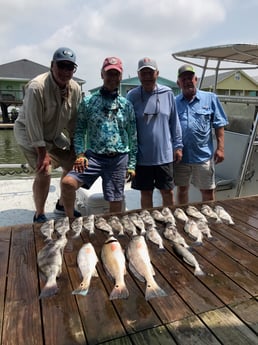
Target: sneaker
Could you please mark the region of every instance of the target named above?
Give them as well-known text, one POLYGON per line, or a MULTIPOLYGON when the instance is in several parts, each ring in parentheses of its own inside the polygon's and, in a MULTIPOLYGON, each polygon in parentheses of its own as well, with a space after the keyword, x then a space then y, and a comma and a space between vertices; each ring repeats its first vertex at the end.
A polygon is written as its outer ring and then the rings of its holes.
MULTIPOLYGON (((63 206, 59 204, 59 200, 58 200, 55 207, 55 211, 53 211, 57 214, 63 215, 65 216, 66 214, 65 213, 64 206, 63 206)), ((74 217, 79 218, 77 217, 81 217, 81 213, 78 211, 74 209, 74 217)))
POLYGON ((47 217, 43 214, 38 215, 38 217, 36 217, 36 213, 35 213, 33 218, 33 222, 36 223, 43 223, 47 221, 48 221, 47 217))

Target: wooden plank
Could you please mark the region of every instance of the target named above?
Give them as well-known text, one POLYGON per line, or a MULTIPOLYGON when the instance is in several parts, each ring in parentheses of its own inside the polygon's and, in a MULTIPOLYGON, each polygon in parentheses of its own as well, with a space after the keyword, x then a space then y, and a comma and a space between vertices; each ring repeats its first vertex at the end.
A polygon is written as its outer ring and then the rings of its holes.
MULTIPOLYGON (((169 330, 175 339, 176 340, 176 344, 181 345, 191 344, 202 345, 217 345, 221 344, 207 327, 201 321, 197 316, 193 316, 183 320, 177 321, 166 325, 169 330)), ((225 345, 227 344, 229 343, 225 343, 225 345)))
MULTIPOLYGON (((72 288, 67 271, 67 269, 64 260, 62 269, 62 273, 58 280, 59 292, 55 295, 41 300, 42 315, 44 334, 44 345, 83 345, 87 344, 84 333, 83 327, 81 322, 80 315, 74 296, 72 294, 72 288)), ((36 244, 36 251, 38 252, 45 244, 39 229, 36 225, 34 229, 36 244)), ((44 286, 45 282, 40 279, 40 288, 44 286)))
POLYGON ((29 340, 30 344, 37 345, 43 344, 42 331, 42 326, 40 316, 40 309, 38 301, 38 284, 35 254, 34 238, 32 226, 21 227, 15 229, 12 233, 12 237, 9 264, 4 318, 2 344, 9 345, 27 345, 29 340))
POLYGON ((161 326, 154 328, 150 329, 130 335, 132 340, 134 345, 176 345, 176 343, 171 335, 165 326, 161 326))
POLYGON ((129 336, 124 337, 115 339, 113 339, 113 340, 102 343, 100 344, 103 345, 134 345, 130 339, 129 336))
POLYGON ((254 296, 258 294, 258 276, 250 271, 245 267, 233 259, 230 255, 230 249, 228 246, 228 252, 227 254, 223 252, 214 245, 218 242, 210 243, 206 242, 204 246, 196 247, 195 250, 207 260, 214 265, 243 289, 245 289, 250 295, 254 296))
MULTIPOLYGON (((11 232, 11 227, 5 227, 7 228, 2 228, 0 232, 0 256, 1 260, 0 269, 0 330, 2 330, 3 321, 4 315, 4 308, 5 294, 8 274, 8 262, 9 256, 10 244, 11 238, 10 240, 11 232)), ((2 342, 2 332, 0 332, 0 345, 2 342)))
POLYGON ((252 298, 252 299, 245 301, 241 303, 233 304, 229 306, 234 313, 243 321, 258 335, 258 300, 252 298))
POLYGON ((214 310, 198 315, 202 320, 210 329, 216 336, 222 344, 247 345, 257 345, 257 335, 246 325, 234 314, 226 307, 222 307, 224 308, 214 310))

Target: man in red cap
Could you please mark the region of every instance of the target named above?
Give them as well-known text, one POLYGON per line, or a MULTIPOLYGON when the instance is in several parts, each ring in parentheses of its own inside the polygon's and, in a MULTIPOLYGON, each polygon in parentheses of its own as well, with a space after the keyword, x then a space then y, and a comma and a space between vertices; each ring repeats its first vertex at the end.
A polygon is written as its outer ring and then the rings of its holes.
POLYGON ((110 212, 121 212, 124 198, 124 188, 126 175, 128 171, 134 173, 136 160, 137 142, 135 116, 132 104, 118 93, 118 89, 122 76, 123 69, 121 60, 116 57, 107 57, 104 61, 101 70, 101 76, 103 80, 103 86, 96 92, 84 98, 79 106, 77 121, 74 138, 74 145, 77 157, 74 165, 74 169, 63 179, 62 184, 63 200, 67 216, 72 220, 74 216, 73 213, 76 190, 80 187, 89 189, 99 176, 101 176, 103 189, 104 199, 108 201, 110 206, 110 212))

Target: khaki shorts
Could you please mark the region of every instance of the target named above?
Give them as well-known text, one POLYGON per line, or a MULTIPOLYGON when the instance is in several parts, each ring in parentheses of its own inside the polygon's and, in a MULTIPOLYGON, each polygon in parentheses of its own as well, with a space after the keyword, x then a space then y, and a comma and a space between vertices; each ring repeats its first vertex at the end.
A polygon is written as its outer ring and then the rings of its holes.
POLYGON ((190 164, 184 163, 174 164, 174 181, 176 186, 189 186, 191 182, 195 187, 202 190, 206 190, 215 189, 216 186, 215 181, 215 172, 214 163, 213 159, 203 163, 197 164, 190 164))
MULTIPOLYGON (((52 169, 55 169, 59 167, 63 168, 66 172, 72 170, 74 162, 76 158, 76 156, 74 150, 63 150, 59 148, 55 147, 51 148, 53 149, 48 150, 48 153, 51 158, 51 163, 52 169)), ((36 151, 33 147, 29 147, 19 146, 22 151, 30 167, 35 171, 36 169, 38 156, 36 151)))

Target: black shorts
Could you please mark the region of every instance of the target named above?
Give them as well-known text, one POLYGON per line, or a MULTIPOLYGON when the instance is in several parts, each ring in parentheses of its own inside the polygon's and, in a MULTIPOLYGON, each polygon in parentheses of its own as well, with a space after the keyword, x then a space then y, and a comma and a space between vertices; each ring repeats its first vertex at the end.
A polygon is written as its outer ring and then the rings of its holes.
POLYGON ((138 190, 152 190, 156 188, 160 190, 170 190, 174 188, 173 171, 173 162, 161 165, 149 166, 143 166, 137 165, 135 170, 136 174, 132 181, 131 188, 138 190))

